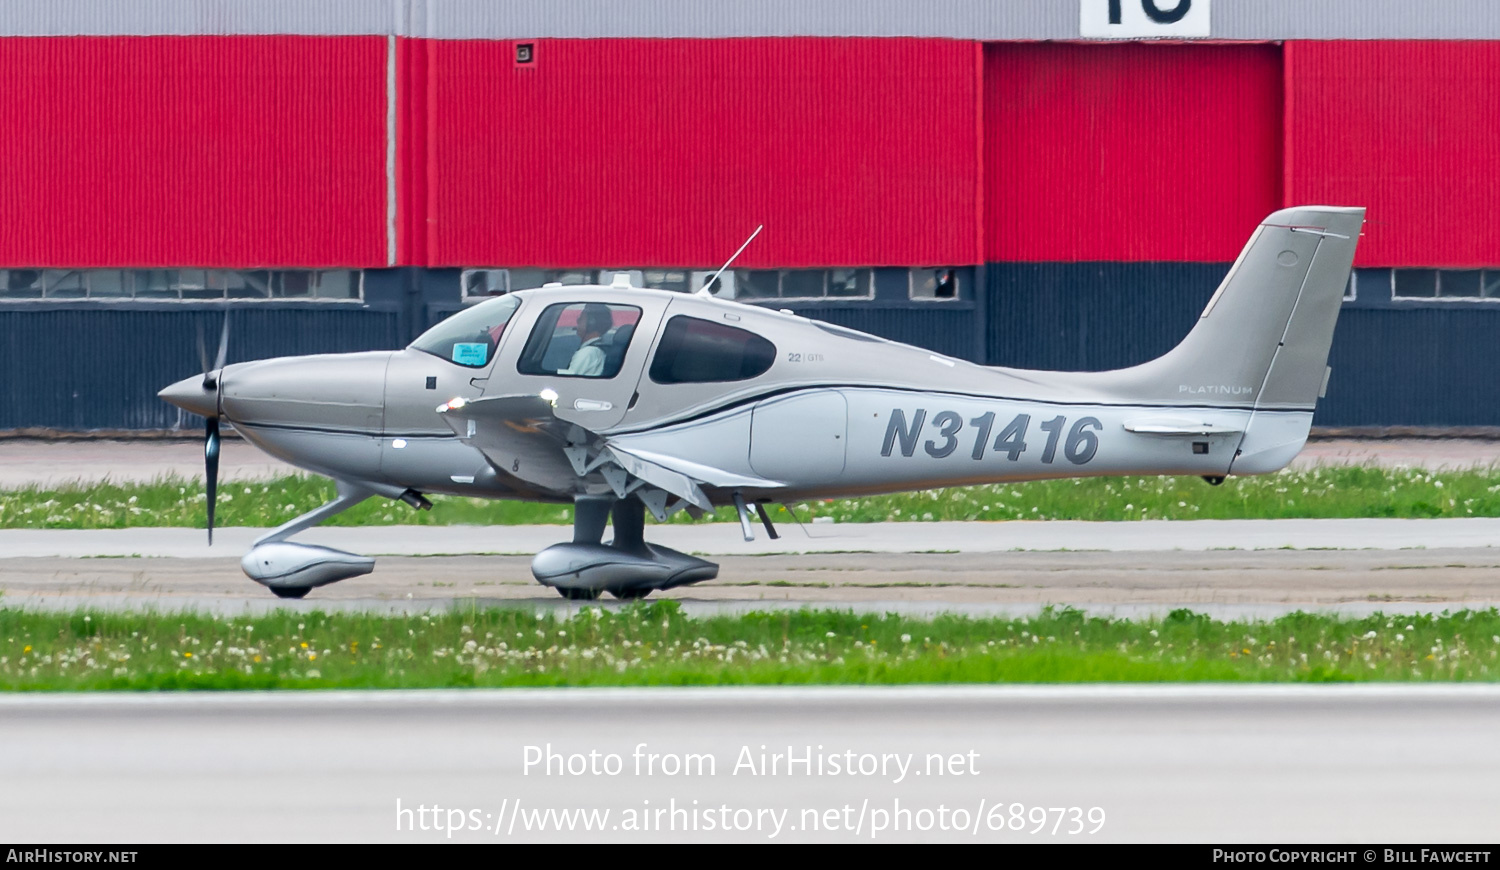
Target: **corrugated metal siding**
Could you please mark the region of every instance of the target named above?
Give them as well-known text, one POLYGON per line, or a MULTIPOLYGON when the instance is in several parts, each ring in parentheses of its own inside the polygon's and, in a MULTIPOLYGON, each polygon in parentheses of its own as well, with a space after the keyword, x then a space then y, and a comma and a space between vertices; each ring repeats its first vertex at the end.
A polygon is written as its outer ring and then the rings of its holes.
POLYGON ((975 312, 972 307, 957 308, 936 303, 929 306, 917 307, 856 307, 852 306, 800 307, 795 310, 799 315, 844 326, 878 336, 928 349, 947 356, 973 361, 979 361, 978 331, 975 327, 975 312))
MULTIPOLYGON (((203 309, 123 310, 111 307, 40 310, 29 307, 0 308, 0 372, 4 372, 8 388, 0 391, 0 430, 30 427, 69 429, 159 429, 177 427, 184 417, 154 395, 162 387, 202 370, 197 354, 197 327, 200 323, 211 342, 221 329, 222 313, 203 309)), ((348 306, 280 308, 249 306, 236 308, 231 317, 230 362, 297 354, 393 348, 401 345, 396 314, 348 306)))
POLYGON ((987 359, 991 365, 1048 370, 1106 370, 1138 364, 1166 352, 1186 335, 1228 269, 1230 263, 991 263, 987 268, 987 359))
POLYGON ((850 40, 598 41, 541 40, 534 67, 516 68, 513 43, 439 41, 430 48, 428 263, 432 265, 717 266, 761 223, 766 230, 740 261, 745 266, 965 264, 977 263, 975 81, 973 45, 947 40, 850 40))
MULTIPOLYGON (((287 33, 317 35, 373 34, 458 39, 635 37, 910 36, 997 40, 1076 39, 1079 35, 1079 2, 1103 4, 1105 0, 749 0, 710 2, 701 0, 288 0, 0 0, 0 35, 43 36, 87 34, 179 35, 287 33)), ((1488 0, 1213 0, 1212 37, 1249 40, 1401 38, 1464 39, 1500 37, 1500 7, 1488 0)))
POLYGON ((1314 423, 1329 426, 1500 426, 1500 379, 1494 375, 1500 368, 1500 310, 1488 307, 1459 309, 1430 307, 1403 310, 1346 308, 1341 314, 1329 360, 1333 370, 1326 397, 1320 402, 1314 423))
POLYGON ((1048 0, 746 0, 707 3, 702 0, 534 0, 406 0, 413 11, 411 35, 447 39, 676 37, 680 38, 815 37, 938 37, 972 39, 1065 39, 1079 36, 1079 13, 1075 4, 1048 0))
MULTIPOLYGON (((397 262, 403 264, 424 264, 429 262, 429 228, 427 218, 432 209, 428 133, 433 124, 430 112, 433 105, 430 96, 432 55, 435 44, 429 40, 397 39, 397 122, 396 127, 397 161, 397 262)), ((503 149, 490 157, 497 164, 507 159, 508 149, 503 149)), ((514 128, 512 124, 493 133, 507 140, 506 130, 514 128)), ((512 265, 525 265, 524 260, 512 265)))
POLYGON ((0 237, 0 266, 385 266, 385 40, 379 38, 203 37, 199 38, 132 38, 0 39, 0 111, 8 131, 0 141, 0 211, 7 219, 0 237))
MULTIPOLYGON (((1068 370, 1106 370, 1140 364, 1170 350, 1187 334, 1230 264, 1153 263, 1123 264, 1011 264, 988 265, 988 348, 990 364, 1037 369, 1068 370)), ((1341 311, 1329 362, 1333 369, 1327 396, 1318 403, 1316 426, 1500 426, 1500 381, 1493 374, 1500 366, 1500 307, 1363 308, 1347 303, 1341 311)))
POLYGON ((1232 261, 1258 222, 1280 205, 1282 86, 1278 46, 994 44, 985 46, 984 124, 987 136, 984 168, 988 259, 1004 261, 1232 261))
POLYGON ((405 26, 401 13, 414 5, 410 0, 45 0, 0 0, 0 36, 67 36, 82 35, 185 36, 208 35, 383 35, 405 26))
POLYGON ((1337 43, 1317 42, 1286 45, 1288 88, 1288 201, 1367 206, 1368 219, 1355 264, 1371 266, 1500 266, 1500 224, 1494 217, 1500 197, 1500 141, 1495 122, 1500 100, 1500 42, 1425 42, 1337 43))

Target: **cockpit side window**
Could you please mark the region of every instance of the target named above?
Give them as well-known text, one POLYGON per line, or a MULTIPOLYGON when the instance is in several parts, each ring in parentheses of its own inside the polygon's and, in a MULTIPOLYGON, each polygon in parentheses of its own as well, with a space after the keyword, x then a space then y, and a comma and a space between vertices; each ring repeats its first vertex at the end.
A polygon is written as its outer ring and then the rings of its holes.
POLYGON ((520 304, 520 300, 513 296, 503 296, 471 307, 442 321, 421 335, 411 344, 411 348, 432 354, 455 364, 471 368, 483 368, 489 364, 503 331, 520 304))
POLYGON ((663 384, 721 382, 744 380, 757 377, 769 370, 776 357, 776 348, 769 340, 746 330, 707 320, 678 314, 668 321, 649 371, 652 381, 663 384))
POLYGON ((522 374, 608 379, 618 375, 641 314, 641 308, 601 303, 561 303, 547 307, 539 318, 518 361, 518 371, 522 374))

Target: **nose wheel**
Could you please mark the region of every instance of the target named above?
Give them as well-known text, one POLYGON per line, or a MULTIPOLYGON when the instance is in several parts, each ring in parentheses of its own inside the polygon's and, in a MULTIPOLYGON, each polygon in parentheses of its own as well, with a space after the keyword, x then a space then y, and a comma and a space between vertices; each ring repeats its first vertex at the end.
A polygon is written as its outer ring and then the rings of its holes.
MULTIPOLYGON (((578 601, 590 601, 597 600, 605 590, 597 589, 555 587, 559 594, 566 599, 578 601)), ((623 588, 606 590, 616 599, 630 601, 643 599, 650 595, 653 590, 649 588, 638 587, 636 588, 623 588)))
POLYGON ((568 600, 579 601, 590 601, 597 600, 600 596, 602 590, 585 588, 573 588, 555 587, 560 595, 568 600))

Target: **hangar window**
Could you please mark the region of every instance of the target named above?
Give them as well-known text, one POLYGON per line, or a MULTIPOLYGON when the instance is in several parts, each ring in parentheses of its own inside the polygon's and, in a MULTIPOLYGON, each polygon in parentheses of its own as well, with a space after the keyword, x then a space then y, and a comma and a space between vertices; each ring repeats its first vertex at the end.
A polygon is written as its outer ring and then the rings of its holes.
POLYGON ((518 290, 538 288, 548 284, 575 285, 610 285, 622 274, 631 286, 689 293, 701 291, 713 279, 708 289, 711 294, 723 298, 750 300, 762 299, 771 300, 874 299, 874 270, 854 268, 769 270, 727 270, 714 279, 716 270, 702 270, 683 267, 618 267, 597 269, 477 268, 464 270, 461 274, 462 297, 468 302, 518 290))
POLYGON ((1478 269, 1410 269, 1399 268, 1390 270, 1391 296, 1394 300, 1409 301, 1447 300, 1468 301, 1500 300, 1500 270, 1478 269))
POLYGON ((470 269, 461 273, 461 283, 464 299, 474 299, 503 295, 511 289, 508 269, 470 269))
POLYGON ((753 270, 738 270, 735 274, 735 299, 873 299, 873 269, 836 268, 829 269, 753 270))
POLYGON ((917 300, 952 300, 960 297, 959 274, 957 268, 921 268, 911 270, 909 299, 917 300))
MULTIPOLYGON (((626 275, 631 286, 682 292, 697 292, 714 274, 714 270, 696 270, 684 268, 626 268, 587 269, 479 268, 464 270, 461 274, 462 293, 466 300, 486 298, 517 290, 538 288, 548 284, 560 284, 566 286, 611 284, 616 275, 626 275)), ((724 272, 714 283, 710 293, 731 298, 735 297, 735 272, 724 272)))
POLYGON ((608 379, 618 374, 641 315, 641 309, 629 306, 591 302, 553 305, 544 310, 532 332, 518 362, 518 372, 529 375, 549 375, 608 379))
POLYGON ((355 300, 362 298, 363 272, 356 270, 221 270, 199 269, 0 269, 0 300, 35 299, 78 300, 254 300, 277 299, 355 300))
POLYGON ((493 358, 495 349, 509 320, 519 306, 519 297, 507 296, 471 307, 439 323, 420 336, 411 344, 411 348, 435 355, 440 358, 465 367, 480 368, 487 366, 493 358))
POLYGON ((663 384, 722 382, 744 380, 756 377, 768 371, 775 359, 776 349, 771 342, 749 331, 706 320, 679 315, 668 321, 649 371, 652 381, 663 384))

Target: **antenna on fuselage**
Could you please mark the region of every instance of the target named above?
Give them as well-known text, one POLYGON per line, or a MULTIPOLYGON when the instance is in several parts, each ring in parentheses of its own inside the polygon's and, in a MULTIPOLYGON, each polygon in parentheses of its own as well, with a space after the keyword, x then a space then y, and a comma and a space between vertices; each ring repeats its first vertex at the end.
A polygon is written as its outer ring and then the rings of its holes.
POLYGON ((696 295, 710 297, 714 296, 709 289, 728 268, 758 235, 763 230, 763 224, 758 227, 734 253, 725 264, 716 271, 711 278, 705 282, 696 295))

